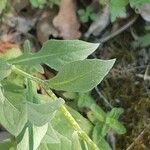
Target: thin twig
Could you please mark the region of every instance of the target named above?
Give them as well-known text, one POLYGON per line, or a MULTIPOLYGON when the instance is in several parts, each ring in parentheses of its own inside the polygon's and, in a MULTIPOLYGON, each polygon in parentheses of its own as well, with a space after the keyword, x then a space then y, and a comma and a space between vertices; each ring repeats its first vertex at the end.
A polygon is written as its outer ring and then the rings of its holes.
POLYGON ((102 37, 99 41, 101 42, 99 43, 104 43, 108 41, 114 37, 121 33, 127 29, 132 25, 133 25, 133 23, 137 20, 138 16, 139 15, 135 15, 131 20, 128 20, 130 21, 126 23, 126 24, 116 31, 113 32, 109 35, 105 37, 102 37))
POLYGON ((141 74, 136 74, 137 77, 142 78, 145 80, 150 80, 150 76, 145 75, 141 74))
POLYGON ((134 143, 130 143, 132 144, 125 150, 132 150, 133 146, 142 138, 145 133, 146 129, 144 129, 133 142, 134 143))
POLYGON ((95 89, 100 98, 102 98, 108 107, 109 106, 110 108, 114 108, 113 107, 108 101, 105 97, 100 91, 97 86, 96 88, 95 86, 95 89))

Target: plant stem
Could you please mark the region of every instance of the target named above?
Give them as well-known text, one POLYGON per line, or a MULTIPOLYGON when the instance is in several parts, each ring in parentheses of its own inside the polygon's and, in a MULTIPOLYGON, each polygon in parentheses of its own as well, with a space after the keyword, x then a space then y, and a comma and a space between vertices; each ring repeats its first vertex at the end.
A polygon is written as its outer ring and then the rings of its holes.
POLYGON ((34 81, 39 83, 44 84, 44 81, 43 80, 29 74, 18 68, 13 65, 11 66, 13 67, 11 67, 14 72, 21 75, 34 81))
MULTIPOLYGON (((92 141, 86 133, 86 132, 82 130, 76 121, 72 116, 65 106, 64 105, 60 107, 60 110, 64 115, 73 128, 78 132, 78 134, 81 138, 82 139, 83 139, 88 143, 91 148, 91 150, 99 150, 99 149, 96 144, 92 141)), ((50 90, 46 90, 46 92, 47 92, 49 96, 53 98, 53 100, 56 100, 57 98, 55 94, 50 90)))
MULTIPOLYGON (((86 133, 86 132, 82 130, 76 121, 72 116, 65 106, 63 106, 65 105, 61 106, 60 110, 64 115, 73 128, 76 130, 81 138, 82 139, 86 141, 91 148, 91 150, 99 150, 99 148, 97 146, 90 138, 86 133)), ((13 65, 12 68, 12 70, 18 74, 22 75, 23 76, 32 80, 41 84, 47 89, 47 85, 44 84, 44 80, 40 79, 29 74, 18 68, 13 65)), ((47 94, 54 100, 58 99, 56 95, 49 89, 45 91, 47 92, 47 94)))
POLYGON ((99 150, 99 149, 96 144, 92 141, 86 133, 87 132, 83 131, 75 120, 70 113, 66 108, 67 107, 63 106, 60 108, 61 111, 65 116, 68 121, 72 126, 78 133, 81 138, 82 139, 83 139, 88 143, 92 150, 99 150))

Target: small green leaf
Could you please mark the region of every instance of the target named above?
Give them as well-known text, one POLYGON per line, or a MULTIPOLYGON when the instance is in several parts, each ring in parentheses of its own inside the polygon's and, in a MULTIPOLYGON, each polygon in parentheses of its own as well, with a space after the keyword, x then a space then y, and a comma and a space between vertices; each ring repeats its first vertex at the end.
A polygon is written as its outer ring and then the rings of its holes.
POLYGON ((23 53, 26 54, 30 53, 31 49, 31 45, 29 40, 26 40, 23 45, 23 53))
POLYGON ((118 119, 120 116, 124 111, 122 108, 113 108, 108 114, 107 112, 107 117, 114 118, 114 119, 118 119))
POLYGON ((86 60, 73 62, 62 67, 56 76, 50 80, 46 81, 49 87, 58 90, 60 90, 74 92, 85 92, 89 91, 100 83, 107 74, 112 67, 115 61, 115 59, 109 60, 100 60, 96 59, 90 60, 86 60))
POLYGON ((91 110, 95 116, 100 122, 104 122, 106 117, 106 114, 98 105, 94 104, 91 106, 91 110))
POLYGON ((92 138, 94 141, 98 146, 101 150, 111 150, 110 146, 109 145, 106 141, 103 135, 101 135, 103 129, 103 125, 99 123, 98 122, 94 128, 92 136, 92 138))
POLYGON ((84 107, 90 108, 92 104, 96 103, 95 102, 91 96, 90 97, 89 93, 80 93, 79 96, 78 102, 78 106, 79 108, 84 107))
POLYGON ((109 8, 110 9, 111 17, 111 21, 113 22, 118 18, 116 17, 124 16, 126 12, 126 7, 128 3, 128 0, 111 0, 109 8))
POLYGON ((81 60, 85 59, 89 55, 95 51, 99 45, 100 44, 95 44, 77 40, 50 40, 44 43, 42 48, 39 52, 35 53, 26 53, 19 57, 15 59, 10 60, 10 63, 12 63, 16 65, 23 65, 28 66, 39 65, 40 63, 44 63, 57 70, 59 70, 62 66, 66 64, 74 61, 81 60))
POLYGON ((150 33, 148 33, 144 35, 139 37, 136 42, 142 47, 146 47, 150 46, 150 39, 149 41, 150 37, 150 33))
POLYGON ((123 112, 123 109, 121 108, 113 108, 108 114, 107 112, 106 123, 107 125, 113 129, 116 133, 120 134, 124 134, 126 131, 125 127, 118 121, 119 117, 123 112))
POLYGON ((28 118, 30 122, 37 126, 41 126, 49 122, 50 119, 54 116, 54 112, 64 103, 62 100, 59 99, 57 100, 56 101, 42 104, 36 104, 28 102, 27 104, 27 108, 28 118))
POLYGON ((108 126, 112 128, 112 131, 113 129, 116 133, 120 134, 124 134, 126 131, 125 127, 117 120, 112 118, 106 118, 106 124, 110 125, 108 126))
POLYGON ((32 6, 37 8, 38 7, 42 7, 46 2, 46 0, 30 0, 30 2, 32 5, 32 6))

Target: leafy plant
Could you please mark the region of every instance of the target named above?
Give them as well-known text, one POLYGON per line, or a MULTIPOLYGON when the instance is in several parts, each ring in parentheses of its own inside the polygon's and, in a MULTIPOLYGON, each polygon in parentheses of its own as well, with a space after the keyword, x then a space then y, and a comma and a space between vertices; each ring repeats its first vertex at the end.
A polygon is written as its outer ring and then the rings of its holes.
MULTIPOLYGON (((24 50, 23 54, 15 58, 9 59, 5 59, 5 57, 0 57, 0 80, 1 84, 0 91, 0 123, 12 136, 8 139, 4 140, 0 145, 1 149, 33 150, 76 150, 77 147, 80 150, 85 150, 88 148, 92 150, 106 149, 110 145, 104 140, 104 136, 106 135, 109 128, 120 134, 125 132, 124 128, 117 120, 122 111, 122 110, 115 108, 107 114, 100 109, 90 98, 92 106, 90 108, 95 120, 95 126, 88 120, 86 119, 75 110, 64 104, 65 101, 61 98, 57 97, 51 89, 81 94, 81 95, 90 90, 102 81, 103 79, 112 67, 116 59, 108 60, 86 59, 99 45, 76 40, 64 41, 50 40, 45 43, 40 51, 36 53, 31 53, 29 42, 26 42, 24 46, 24 50), (43 80, 37 77, 37 69, 43 62, 54 69, 58 72, 56 76, 48 80, 43 80), (38 93, 39 88, 44 90, 44 93, 38 93), (90 136, 92 131, 93 129, 93 137, 90 136)), ((89 117, 90 121, 91 117, 89 117)))
POLYGON ((108 3, 110 11, 111 17, 111 21, 113 22, 119 17, 127 16, 126 15, 126 7, 129 3, 130 5, 130 6, 136 10, 140 6, 147 3, 150 3, 150 0, 110 0, 110 2, 108 3))
POLYGON ((94 21, 96 19, 96 15, 93 11, 93 9, 89 7, 84 8, 86 9, 79 9, 78 12, 80 20, 82 23, 86 23, 90 21, 94 21))
POLYGON ((121 17, 126 15, 126 7, 128 3, 128 0, 111 0, 109 6, 110 4, 109 8, 110 7, 111 21, 113 22, 118 18, 116 17, 121 17))

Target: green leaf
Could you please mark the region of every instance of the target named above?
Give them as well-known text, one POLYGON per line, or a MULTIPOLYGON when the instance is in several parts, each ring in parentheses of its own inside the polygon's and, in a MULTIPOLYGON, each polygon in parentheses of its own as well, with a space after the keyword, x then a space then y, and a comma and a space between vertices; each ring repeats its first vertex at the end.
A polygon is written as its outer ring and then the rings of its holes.
POLYGON ((32 6, 37 8, 38 7, 42 7, 46 2, 46 0, 30 0, 30 2, 32 5, 32 6))
POLYGON ((82 149, 79 138, 78 134, 75 130, 74 133, 72 135, 73 143, 72 148, 73 146, 72 150, 82 150, 82 149))
POLYGON ((129 0, 131 7, 137 8, 142 5, 146 3, 150 3, 150 0, 129 0))
POLYGON ((46 82, 50 88, 57 90, 60 90, 74 92, 85 92, 89 91, 100 83, 107 74, 112 67, 115 61, 114 59, 110 60, 100 60, 96 59, 90 60, 86 60, 73 62, 62 67, 56 76, 50 80, 46 81, 46 82))
POLYGON ((101 122, 105 122, 106 114, 97 104, 93 104, 91 107, 91 110, 97 119, 101 122))
POLYGON ((12 63, 16 65, 23 65, 28 66, 39 65, 40 63, 44 63, 57 70, 59 70, 62 66, 66 64, 74 61, 81 60, 85 59, 89 55, 95 51, 99 45, 100 44, 95 44, 77 40, 50 40, 44 43, 42 48, 39 52, 35 53, 26 53, 19 57, 10 61, 10 63, 12 63))
MULTIPOLYGON (((74 150, 73 148, 76 144, 80 147, 78 142, 77 135, 74 135, 74 129, 68 122, 64 116, 60 111, 57 111, 55 117, 50 121, 48 130, 45 136, 42 141, 42 143, 39 148, 38 150, 74 150)), ((81 128, 88 134, 90 134, 92 130, 92 126, 93 127, 90 122, 81 115, 76 111, 69 107, 67 107, 67 108, 71 114, 75 119, 78 123, 81 128)))
POLYGON ((110 9, 111 17, 111 21, 114 22, 117 18, 118 17, 124 16, 126 13, 126 7, 128 3, 128 0, 111 0, 109 8, 110 9))
POLYGON ((37 126, 41 126, 49 122, 49 120, 53 117, 56 110, 59 110, 57 109, 61 107, 60 106, 65 102, 63 100, 59 99, 57 100, 52 102, 41 104, 36 104, 28 102, 27 103, 27 110, 28 118, 30 122, 37 126))
POLYGON ((108 114, 107 112, 106 123, 107 125, 113 129, 116 133, 120 134, 124 134, 126 131, 125 127, 118 121, 119 117, 123 112, 123 109, 121 108, 113 108, 108 114))
POLYGON ((114 118, 115 119, 119 119, 120 115, 125 111, 121 108, 113 108, 108 114, 107 112, 107 117, 114 118))
POLYGON ((138 44, 140 44, 138 45, 142 47, 146 47, 150 46, 150 39, 149 41, 150 37, 150 33, 148 33, 142 36, 138 37, 137 41, 134 42, 138 44))
POLYGON ((108 124, 116 133, 120 134, 124 134, 126 131, 125 127, 117 120, 113 118, 106 118, 106 124, 108 124))
POLYGON ((109 145, 106 141, 104 137, 102 136, 104 135, 101 135, 103 129, 103 125, 99 123, 98 122, 94 128, 92 136, 93 141, 96 143, 101 150, 111 150, 110 146, 109 145))
POLYGON ((10 141, 12 140, 8 139, 4 141, 1 141, 0 144, 0 149, 3 150, 10 150, 10 148, 11 148, 15 145, 10 141))
POLYGON ((7 75, 8 77, 11 72, 11 67, 5 60, 1 59, 0 60, 0 81, 7 77, 7 75))
POLYGON ((79 93, 78 106, 79 108, 84 107, 90 108, 92 104, 96 103, 95 102, 92 97, 91 97, 89 93, 79 93))
POLYGON ((23 110, 23 107, 21 111, 17 109, 17 108, 12 105, 13 104, 9 102, 8 99, 5 98, 1 90, 0 91, 0 122, 5 128, 7 130, 13 135, 16 136, 20 133, 24 126, 27 120, 26 118, 26 114, 24 108, 23 110))
POLYGON ((30 137, 31 135, 29 133, 29 128, 27 127, 24 134, 22 139, 17 145, 17 150, 32 150, 29 148, 29 144, 31 143, 29 143, 31 138, 33 138, 33 150, 37 150, 37 149, 39 146, 42 140, 46 133, 48 128, 48 124, 44 124, 46 125, 40 127, 34 126, 33 127, 33 134, 32 136, 34 137, 30 137))
POLYGON ((56 144, 59 144, 61 142, 57 134, 57 133, 53 128, 51 124, 52 123, 49 123, 48 128, 48 129, 45 136, 44 137, 42 141, 42 143, 56 144))

